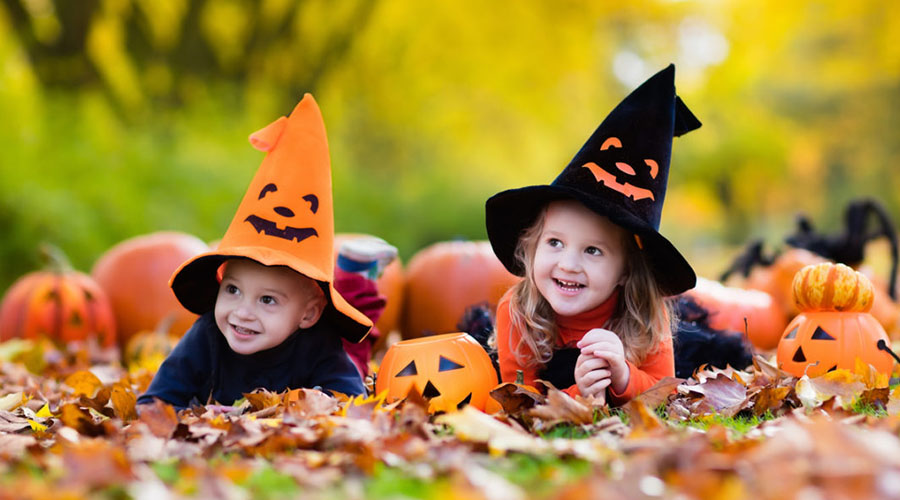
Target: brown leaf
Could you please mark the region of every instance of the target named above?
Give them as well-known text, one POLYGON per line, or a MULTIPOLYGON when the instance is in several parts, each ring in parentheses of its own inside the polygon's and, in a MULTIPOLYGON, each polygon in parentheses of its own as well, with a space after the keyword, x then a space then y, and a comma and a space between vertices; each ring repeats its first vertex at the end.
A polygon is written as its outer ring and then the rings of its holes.
POLYGON ((0 458, 6 460, 22 458, 28 448, 29 447, 37 444, 35 437, 30 435, 10 434, 0 434, 0 458))
POLYGON ((863 405, 885 410, 889 401, 890 391, 889 387, 881 387, 883 388, 870 389, 863 392, 858 398, 858 402, 863 405))
POLYGON ((115 414, 125 422, 129 422, 137 417, 136 406, 136 397, 129 387, 121 383, 117 383, 112 386, 111 399, 115 414))
POLYGON ((0 432, 9 433, 14 433, 30 428, 30 424, 27 418, 22 417, 8 411, 0 411, 0 432))
POLYGON ((527 412, 529 416, 543 420, 549 425, 556 423, 563 422, 579 424, 593 424, 594 414, 593 408, 576 400, 564 392, 549 386, 545 404, 538 404, 527 412))
POLYGON ((503 453, 509 451, 516 451, 526 453, 541 453, 546 451, 550 446, 548 442, 521 430, 502 423, 497 419, 467 405, 462 410, 441 415, 435 419, 437 423, 446 424, 453 428, 455 434, 459 439, 479 443, 485 443, 494 453, 503 453))
POLYGON ((735 381, 721 373, 719 373, 716 378, 710 379, 701 384, 693 385, 685 385, 681 386, 684 390, 703 395, 705 402, 715 410, 726 416, 732 416, 745 407, 747 403, 747 387, 740 383, 735 381))
POLYGON ((276 393, 263 389, 259 389, 250 393, 243 393, 247 400, 251 405, 252 411, 257 411, 276 406, 281 404, 284 398, 281 394, 276 393))
POLYGON ((651 408, 655 408, 668 400, 669 396, 674 393, 677 387, 685 381, 683 379, 672 377, 664 377, 655 384, 635 398, 651 408))
POLYGON ((301 388, 289 391, 285 398, 286 411, 290 415, 296 418, 314 418, 320 416, 327 416, 339 410, 339 406, 337 400, 321 391, 311 389, 301 388))
POLYGON ((815 407, 832 398, 837 398, 840 406, 848 405, 860 394, 866 389, 865 385, 858 376, 845 369, 838 369, 814 378, 802 377, 795 386, 796 394, 805 407, 815 407))
POLYGON ((764 387, 756 394, 753 409, 754 415, 761 416, 768 411, 773 411, 777 416, 777 411, 785 405, 784 398, 789 394, 791 389, 788 387, 764 387))
POLYGON ((152 433, 157 436, 166 438, 170 437, 178 425, 178 419, 174 407, 156 398, 153 403, 141 405, 139 413, 139 420, 147 425, 152 433))
POLYGON ((506 413, 515 416, 520 415, 524 412, 532 408, 539 403, 545 403, 546 397, 541 394, 530 391, 514 383, 504 383, 491 390, 490 394, 501 406, 506 413))
POLYGON ((60 407, 60 413, 59 417, 63 424, 76 430, 80 433, 87 436, 101 436, 105 434, 106 430, 102 424, 95 422, 94 418, 86 411, 82 410, 78 405, 71 404, 65 404, 60 407))
POLYGON ((65 379, 64 383, 73 389, 75 397, 83 395, 89 398, 94 398, 103 385, 99 378, 89 371, 85 370, 74 373, 65 379))
POLYGON ((132 479, 131 465, 123 449, 117 447, 102 439, 87 439, 79 442, 70 444, 63 449, 62 458, 66 475, 64 483, 70 486, 81 486, 89 488, 99 488, 122 484, 132 479))
POLYGON ((631 399, 623 408, 629 416, 629 424, 632 428, 632 432, 637 431, 649 431, 658 429, 663 427, 663 424, 659 417, 644 403, 637 399, 631 399))

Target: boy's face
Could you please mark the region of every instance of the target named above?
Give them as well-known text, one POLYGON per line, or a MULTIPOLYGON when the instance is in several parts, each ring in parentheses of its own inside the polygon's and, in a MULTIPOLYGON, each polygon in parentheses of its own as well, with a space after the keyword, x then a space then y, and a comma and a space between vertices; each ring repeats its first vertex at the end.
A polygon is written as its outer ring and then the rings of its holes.
POLYGON ((271 348, 280 344, 299 328, 308 328, 317 322, 325 306, 325 299, 322 291, 314 281, 286 267, 266 266, 250 260, 236 259, 228 261, 218 293, 214 312, 216 323, 232 350, 240 354, 251 354, 271 348))

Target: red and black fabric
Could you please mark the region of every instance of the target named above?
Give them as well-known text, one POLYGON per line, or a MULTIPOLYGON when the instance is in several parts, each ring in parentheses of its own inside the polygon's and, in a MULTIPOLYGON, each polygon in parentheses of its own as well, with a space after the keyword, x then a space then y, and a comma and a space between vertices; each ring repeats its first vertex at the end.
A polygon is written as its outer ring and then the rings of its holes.
POLYGON ((533 223, 542 207, 551 201, 563 199, 574 199, 637 235, 640 248, 648 254, 648 259, 661 290, 668 295, 674 295, 694 287, 697 278, 690 265, 675 247, 658 232, 666 192, 673 138, 698 128, 702 125, 676 94, 674 85, 675 67, 670 65, 646 81, 623 100, 603 121, 575 156, 550 185, 538 185, 503 191, 491 197, 486 204, 486 228, 494 252, 509 271, 522 277, 524 271, 514 255, 519 236, 533 223))

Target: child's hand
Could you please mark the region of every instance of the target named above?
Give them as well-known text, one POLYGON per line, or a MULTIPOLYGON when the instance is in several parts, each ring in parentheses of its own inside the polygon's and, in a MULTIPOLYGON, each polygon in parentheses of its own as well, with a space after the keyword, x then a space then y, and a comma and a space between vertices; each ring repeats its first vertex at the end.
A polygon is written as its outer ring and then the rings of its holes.
POLYGON ((630 370, 625 360, 624 347, 618 336, 612 331, 600 328, 596 328, 589 331, 576 345, 581 349, 582 356, 589 355, 603 360, 607 363, 610 376, 611 386, 616 393, 621 393, 627 388, 630 377, 630 370))
POLYGON ((605 396, 606 388, 611 384, 610 373, 608 366, 608 362, 604 359, 587 354, 581 354, 577 359, 574 372, 575 381, 581 395, 585 397, 593 396, 593 397, 601 400, 601 404, 605 402, 605 396))

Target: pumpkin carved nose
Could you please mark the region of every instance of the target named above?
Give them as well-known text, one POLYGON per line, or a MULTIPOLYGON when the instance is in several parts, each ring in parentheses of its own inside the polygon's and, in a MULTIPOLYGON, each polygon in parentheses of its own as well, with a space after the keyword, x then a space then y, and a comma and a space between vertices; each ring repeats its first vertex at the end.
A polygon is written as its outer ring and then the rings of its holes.
POLYGON ((436 389, 436 387, 432 384, 430 380, 429 380, 426 385, 422 393, 425 398, 430 399, 441 395, 440 391, 436 389))
POLYGON ((286 217, 292 217, 295 215, 294 213, 290 208, 282 206, 274 207, 274 211, 280 215, 286 217))

